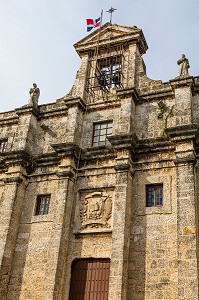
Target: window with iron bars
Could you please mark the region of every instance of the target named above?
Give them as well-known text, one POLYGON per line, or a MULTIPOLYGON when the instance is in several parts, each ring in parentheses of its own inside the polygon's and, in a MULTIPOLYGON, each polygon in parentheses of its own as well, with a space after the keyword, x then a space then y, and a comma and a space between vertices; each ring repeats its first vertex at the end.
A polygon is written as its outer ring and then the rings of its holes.
POLYGON ((107 121, 109 122, 106 122, 94 124, 93 131, 93 146, 107 145, 110 144, 107 138, 109 136, 112 134, 113 122, 111 121, 107 121))
POLYGON ((7 148, 8 140, 9 139, 3 139, 1 140, 0 141, 0 152, 5 152, 7 148))
POLYGON ((51 195, 47 194, 49 195, 38 195, 37 198, 36 204, 35 215, 47 215, 49 211, 49 208, 51 195))
POLYGON ((151 185, 146 185, 146 206, 149 207, 162 206, 163 204, 163 184, 153 184, 151 185))
POLYGON ((97 63, 96 75, 97 79, 97 84, 102 90, 107 91, 111 88, 120 88, 122 83, 122 56, 120 55, 116 55, 118 56, 114 56, 105 58, 101 58, 97 63))

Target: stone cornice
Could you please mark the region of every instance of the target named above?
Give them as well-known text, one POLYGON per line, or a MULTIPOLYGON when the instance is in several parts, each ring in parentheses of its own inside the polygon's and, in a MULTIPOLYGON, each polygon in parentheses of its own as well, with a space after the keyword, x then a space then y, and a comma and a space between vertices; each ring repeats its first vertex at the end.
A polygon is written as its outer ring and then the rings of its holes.
POLYGON ((101 146, 89 148, 83 149, 81 155, 81 160, 84 161, 88 161, 92 160, 101 159, 115 158, 116 156, 116 154, 112 146, 107 145, 105 146, 101 146))
POLYGON ((7 117, 3 119, 0 119, 0 126, 4 126, 4 125, 6 126, 16 124, 18 124, 19 117, 17 116, 13 116, 11 117, 7 117))
POLYGON ((92 41, 90 41, 86 43, 79 44, 75 44, 74 46, 78 54, 82 57, 82 54, 94 49, 98 46, 98 42, 100 47, 104 47, 109 46, 109 47, 113 46, 117 44, 124 44, 126 43, 131 44, 129 43, 137 44, 138 47, 141 54, 145 54, 148 48, 148 47, 145 40, 142 30, 139 30, 134 33, 127 34, 123 34, 118 36, 114 36, 106 38, 102 38, 104 39, 99 41, 101 42, 99 44, 98 40, 92 41))
POLYGON ((12 151, 8 152, 8 151, 0 153, 0 158, 2 158, 8 165, 11 164, 21 164, 25 163, 30 160, 30 156, 27 152, 23 150, 18 150, 20 151, 12 151))
POLYGON ((35 169, 37 167, 44 167, 49 166, 58 165, 59 161, 60 163, 60 159, 57 154, 58 153, 53 152, 51 153, 49 153, 43 154, 39 156, 35 157, 34 162, 35 169))
POLYGON ((73 143, 69 143, 65 142, 66 143, 52 144, 51 145, 55 151, 56 151, 59 156, 71 156, 77 158, 79 154, 80 150, 80 148, 77 144, 73 143))
POLYGON ((165 137, 161 137, 159 138, 153 139, 149 139, 139 140, 137 144, 136 153, 138 154, 151 153, 153 152, 173 150, 175 148, 173 144, 168 140, 169 139, 165 137))
POLYGON ((53 108, 50 110, 40 112, 39 119, 45 118, 58 116, 67 115, 68 109, 67 107, 63 106, 64 107, 53 108))
POLYGON ((121 98, 130 97, 128 96, 132 97, 135 102, 139 102, 139 97, 137 92, 135 88, 125 88, 123 89, 119 89, 115 92, 117 92, 117 96, 121 98))
POLYGON ((120 107, 121 105, 121 101, 117 99, 117 96, 115 96, 115 99, 112 99, 112 98, 109 100, 98 102, 93 103, 89 103, 87 106, 87 110, 88 112, 93 111, 105 109, 112 108, 120 107))
POLYGON ((167 87, 167 88, 164 89, 162 88, 158 90, 158 89, 151 92, 143 93, 140 91, 138 94, 138 102, 142 102, 156 100, 169 98, 173 98, 174 96, 173 90, 172 89, 167 87))
POLYGON ((31 114, 35 116, 36 117, 40 116, 39 115, 39 111, 38 107, 27 105, 25 105, 19 108, 16 108, 15 111, 18 116, 27 114, 31 114))
POLYGON ((190 164, 194 164, 196 163, 196 159, 195 156, 187 156, 189 157, 177 158, 174 160, 175 165, 183 165, 190 164))
POLYGON ((193 87, 194 83, 194 77, 190 76, 188 77, 176 77, 176 78, 169 81, 171 85, 172 88, 175 89, 182 87, 193 87))
POLYGON ((64 99, 63 97, 63 99, 65 102, 66 107, 68 108, 74 106, 79 106, 77 107, 83 111, 87 110, 86 109, 86 105, 82 98, 80 97, 76 97, 76 98, 68 96, 64 99))
POLYGON ((23 179, 21 177, 17 176, 13 177, 9 177, 1 178, 1 182, 2 181, 6 184, 10 184, 15 183, 19 184, 23 182, 23 179))
POLYGON ((74 173, 71 171, 59 171, 61 172, 56 172, 56 175, 61 178, 73 178, 74 177, 74 173))
POLYGON ((165 131, 168 137, 172 140, 177 142, 181 142, 187 140, 191 140, 195 139, 198 134, 198 125, 196 124, 190 124, 188 125, 184 125, 167 128, 166 127, 165 131))
POLYGON ((134 134, 121 134, 117 135, 112 135, 108 137, 107 137, 111 144, 114 148, 115 149, 120 149, 118 150, 127 149, 132 149, 134 151, 136 144, 138 140, 136 135, 134 134))

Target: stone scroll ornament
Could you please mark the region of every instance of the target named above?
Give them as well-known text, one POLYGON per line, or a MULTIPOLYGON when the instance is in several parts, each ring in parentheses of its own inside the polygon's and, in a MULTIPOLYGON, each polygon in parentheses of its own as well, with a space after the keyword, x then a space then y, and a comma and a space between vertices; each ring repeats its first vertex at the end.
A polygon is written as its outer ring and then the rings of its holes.
POLYGON ((96 192, 86 195, 82 203, 82 206, 80 210, 80 213, 82 225, 82 229, 84 229, 88 227, 95 228, 110 228, 111 226, 108 222, 108 221, 111 217, 112 213, 112 198, 107 193, 101 192, 96 192))

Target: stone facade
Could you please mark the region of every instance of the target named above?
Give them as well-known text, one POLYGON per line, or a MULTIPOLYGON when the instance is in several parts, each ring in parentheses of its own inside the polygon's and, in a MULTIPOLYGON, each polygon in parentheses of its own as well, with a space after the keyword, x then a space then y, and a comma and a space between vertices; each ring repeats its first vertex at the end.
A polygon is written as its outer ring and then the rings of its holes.
POLYGON ((0 300, 69 300, 71 274, 71 267, 74 260, 82 258, 110 258, 110 270, 108 300, 194 300, 198 299, 198 205, 197 200, 199 176, 198 171, 199 77, 185 76, 178 76, 166 83, 148 78, 142 56, 146 52, 148 47, 142 31, 136 27, 127 27, 107 23, 100 29, 92 33, 73 46, 83 61, 72 88, 67 95, 53 103, 42 105, 32 102, 14 110, 0 114, 0 143, 6 140, 6 147, 0 153, 0 300), (93 129, 95 124, 101 123, 112 122, 112 135, 107 136, 108 142, 104 145, 93 146, 93 129), (146 185, 163 185, 163 201, 161 205, 146 206, 146 185), (49 212, 45 214, 36 214, 38 195, 50 195, 49 212), (119 67, 119 73, 108 71, 110 67, 119 67), (98 69, 100 65, 109 77, 102 75, 98 69), (101 83, 105 78, 108 83, 101 83))

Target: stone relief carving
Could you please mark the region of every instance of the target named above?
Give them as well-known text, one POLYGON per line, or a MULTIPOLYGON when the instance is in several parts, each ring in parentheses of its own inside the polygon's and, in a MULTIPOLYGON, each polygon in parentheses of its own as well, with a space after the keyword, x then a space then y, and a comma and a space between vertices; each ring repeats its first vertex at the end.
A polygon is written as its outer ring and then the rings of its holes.
POLYGON ((95 227, 110 228, 111 226, 108 222, 108 221, 111 217, 112 213, 112 197, 106 193, 102 192, 94 192, 85 196, 85 197, 82 202, 82 205, 80 209, 80 214, 82 225, 82 229, 84 229, 88 227, 95 227))

